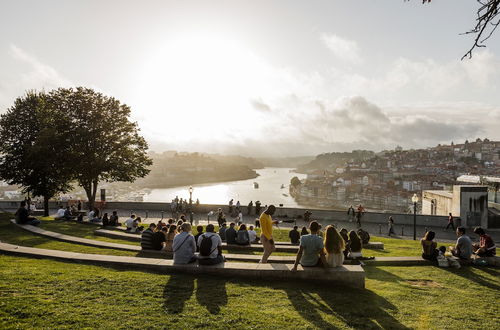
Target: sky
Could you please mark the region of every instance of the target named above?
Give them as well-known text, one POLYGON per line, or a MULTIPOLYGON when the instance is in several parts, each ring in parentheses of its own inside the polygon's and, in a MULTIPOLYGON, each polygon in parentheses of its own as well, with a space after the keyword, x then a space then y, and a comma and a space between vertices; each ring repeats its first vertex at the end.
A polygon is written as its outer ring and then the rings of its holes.
POLYGON ((176 150, 263 156, 295 156, 356 149, 384 150, 396 147, 419 148, 480 137, 500 140, 500 33, 494 34, 485 47, 474 51, 472 59, 460 60, 472 45, 472 36, 460 34, 474 27, 477 3, 470 0, 442 0, 423 5, 421 0, 349 0, 301 1, 297 0, 125 1, 2 0, 0 6, 0 112, 5 112, 27 90, 49 90, 60 87, 86 86, 116 98, 132 107, 132 120, 136 120, 152 151, 176 150))

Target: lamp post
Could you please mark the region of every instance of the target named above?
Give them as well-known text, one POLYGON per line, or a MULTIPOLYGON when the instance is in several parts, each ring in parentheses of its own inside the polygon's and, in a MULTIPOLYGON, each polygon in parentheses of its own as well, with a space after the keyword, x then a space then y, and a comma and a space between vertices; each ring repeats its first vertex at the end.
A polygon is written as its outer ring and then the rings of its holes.
POLYGON ((191 225, 193 224, 193 220, 192 203, 192 198, 193 188, 191 185, 189 188, 190 199, 189 197, 189 207, 190 217, 190 221, 191 225))
POLYGON ((412 200, 414 208, 414 212, 413 227, 413 239, 416 240, 416 216, 417 204, 419 200, 419 199, 416 193, 412 196, 412 200))

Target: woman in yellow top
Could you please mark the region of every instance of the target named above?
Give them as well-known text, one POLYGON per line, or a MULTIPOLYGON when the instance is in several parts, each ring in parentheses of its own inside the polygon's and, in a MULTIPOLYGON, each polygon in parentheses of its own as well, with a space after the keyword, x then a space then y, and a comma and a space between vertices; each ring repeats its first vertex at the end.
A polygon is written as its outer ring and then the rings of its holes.
POLYGON ((278 223, 278 221, 272 221, 272 215, 276 212, 276 207, 273 205, 269 205, 266 209, 261 215, 259 221, 260 219, 261 230, 262 232, 261 237, 261 241, 263 245, 264 252, 260 261, 260 263, 267 263, 268 258, 271 254, 271 253, 275 251, 275 247, 273 238, 272 233, 272 225, 278 223))

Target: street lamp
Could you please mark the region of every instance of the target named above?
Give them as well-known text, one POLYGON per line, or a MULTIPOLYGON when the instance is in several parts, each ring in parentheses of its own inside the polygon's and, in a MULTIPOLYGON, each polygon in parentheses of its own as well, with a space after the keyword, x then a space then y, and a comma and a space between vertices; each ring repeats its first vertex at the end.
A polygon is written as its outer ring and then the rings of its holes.
POLYGON ((190 196, 189 203, 190 221, 191 225, 193 224, 193 220, 192 203, 192 198, 193 188, 191 185, 189 188, 189 192, 190 196))
POLYGON ((414 193, 413 197, 412 195, 412 200, 414 207, 414 211, 413 228, 413 239, 416 240, 416 216, 417 204, 419 200, 419 199, 416 193, 414 193))

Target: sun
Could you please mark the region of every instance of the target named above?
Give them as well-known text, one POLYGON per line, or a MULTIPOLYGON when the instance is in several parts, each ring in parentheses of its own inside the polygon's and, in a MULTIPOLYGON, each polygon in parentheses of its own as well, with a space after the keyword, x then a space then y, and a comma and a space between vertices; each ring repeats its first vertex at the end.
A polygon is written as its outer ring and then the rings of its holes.
MULTIPOLYGON (((168 40, 149 54, 141 74, 138 93, 151 125, 160 130, 165 129, 164 122, 189 123, 190 131, 198 135, 208 135, 213 139, 224 139, 233 128, 241 132, 243 126, 237 123, 252 111, 249 100, 266 92, 265 81, 269 71, 266 64, 247 47, 237 40, 201 33, 176 36, 168 40), (216 129, 218 126, 225 129, 216 129)), ((171 133, 182 134, 176 127, 168 126, 171 133)))

